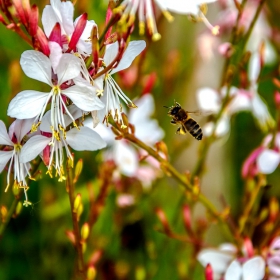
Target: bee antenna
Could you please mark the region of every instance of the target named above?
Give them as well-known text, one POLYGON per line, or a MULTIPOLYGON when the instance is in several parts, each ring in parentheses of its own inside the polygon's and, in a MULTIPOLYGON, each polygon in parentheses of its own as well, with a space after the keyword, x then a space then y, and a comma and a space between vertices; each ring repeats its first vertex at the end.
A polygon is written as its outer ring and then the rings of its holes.
POLYGON ((164 106, 162 107, 169 108, 171 107, 164 106))

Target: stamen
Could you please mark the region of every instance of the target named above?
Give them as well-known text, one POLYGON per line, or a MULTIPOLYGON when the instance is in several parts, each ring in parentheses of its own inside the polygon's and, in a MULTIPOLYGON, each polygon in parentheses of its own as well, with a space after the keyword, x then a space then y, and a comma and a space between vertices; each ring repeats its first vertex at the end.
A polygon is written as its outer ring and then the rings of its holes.
POLYGON ((40 120, 37 124, 33 123, 35 124, 32 124, 31 131, 31 133, 36 132, 41 123, 41 122, 40 120))
POLYGON ((209 28, 214 36, 218 35, 219 33, 220 26, 217 25, 215 26, 212 25, 205 16, 203 12, 200 12, 199 17, 199 19, 203 21, 206 26, 207 27, 209 28))

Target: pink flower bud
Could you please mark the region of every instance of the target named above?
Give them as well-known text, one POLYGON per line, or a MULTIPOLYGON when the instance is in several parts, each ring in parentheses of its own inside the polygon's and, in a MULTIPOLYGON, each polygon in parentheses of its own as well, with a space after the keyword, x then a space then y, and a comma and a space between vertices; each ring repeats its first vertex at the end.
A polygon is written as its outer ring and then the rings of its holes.
POLYGON ((69 43, 69 50, 73 50, 75 49, 78 42, 86 26, 87 20, 87 15, 85 12, 79 19, 75 27, 75 29, 72 35, 71 39, 69 43))
POLYGON ((33 5, 31 11, 30 10, 29 23, 29 34, 33 37, 35 37, 37 32, 38 26, 38 20, 39 14, 38 7, 35 5, 33 5))
POLYGON ((213 277, 213 270, 209 262, 206 266, 205 271, 205 279, 207 280, 211 280, 215 279, 213 277))

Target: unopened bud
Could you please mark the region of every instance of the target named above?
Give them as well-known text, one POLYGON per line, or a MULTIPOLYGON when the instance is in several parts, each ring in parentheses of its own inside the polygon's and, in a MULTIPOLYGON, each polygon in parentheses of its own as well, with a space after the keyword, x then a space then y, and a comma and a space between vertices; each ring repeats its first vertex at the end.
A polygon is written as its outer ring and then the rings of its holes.
POLYGON ((68 230, 65 232, 67 237, 72 244, 75 245, 76 242, 75 235, 73 232, 73 231, 68 230))
POLYGON ((139 266, 136 268, 135 275, 135 279, 138 280, 142 280, 146 279, 146 271, 144 267, 143 266, 139 266))
POLYGON ((22 202, 20 200, 17 204, 15 211, 15 216, 17 216, 21 213, 23 206, 22 202))
POLYGON ((160 221, 164 229, 164 231, 166 234, 170 234, 171 232, 171 230, 166 216, 164 212, 161 208, 157 208, 156 210, 156 214, 160 221))
POLYGON ((95 267, 91 265, 91 266, 88 267, 87 274, 87 280, 91 280, 95 279, 97 273, 95 267))
POLYGON ((260 215, 259 216, 259 223, 260 223, 266 220, 269 214, 269 212, 268 208, 263 208, 261 211, 260 215))
POLYGON ((89 225, 88 223, 84 223, 81 229, 81 237, 84 241, 85 240, 88 238, 90 230, 89 225))
POLYGON ((206 266, 205 271, 205 279, 207 280, 211 280, 215 279, 213 277, 213 270, 209 262, 206 266))
POLYGON ((7 218, 8 211, 6 207, 2 205, 0 209, 1 215, 1 219, 3 223, 6 221, 6 216, 7 218))
POLYGON ((244 240, 244 248, 246 253, 249 258, 253 257, 254 253, 254 250, 252 242, 248 237, 245 237, 244 240))
POLYGON ((18 196, 20 192, 20 189, 17 184, 13 184, 13 194, 16 196, 18 196))
POLYGON ((156 149, 158 153, 162 153, 164 154, 164 158, 167 159, 168 157, 168 149, 166 144, 162 141, 158 142, 156 144, 156 149))
POLYGON ((83 212, 84 208, 82 203, 81 203, 78 208, 77 211, 77 219, 79 222, 80 217, 83 212))
POLYGON ((82 201, 81 196, 81 194, 77 194, 76 199, 75 197, 74 203, 73 212, 77 213, 78 211, 79 206, 81 205, 81 199, 82 201))
MULTIPOLYGON (((275 91, 274 94, 274 99, 275 105, 277 110, 280 110, 280 92, 279 91, 275 91)), ((280 86, 280 81, 276 80, 279 82, 279 88, 280 86)))
POLYGON ((82 248, 82 252, 85 253, 87 248, 87 245, 85 241, 81 241, 82 248))
POLYGON ((188 232, 192 231, 191 226, 191 211, 189 206, 187 205, 183 205, 183 217, 184 225, 187 231, 188 232))
POLYGON ((75 175, 73 182, 75 183, 77 182, 80 175, 82 171, 83 167, 83 160, 81 159, 79 160, 78 161, 75 167, 75 169, 74 175, 75 175))
POLYGON ((270 211, 269 215, 269 219, 272 223, 273 222, 278 218, 279 212, 279 205, 278 200, 274 197, 273 196, 270 200, 269 205, 269 211, 270 211))

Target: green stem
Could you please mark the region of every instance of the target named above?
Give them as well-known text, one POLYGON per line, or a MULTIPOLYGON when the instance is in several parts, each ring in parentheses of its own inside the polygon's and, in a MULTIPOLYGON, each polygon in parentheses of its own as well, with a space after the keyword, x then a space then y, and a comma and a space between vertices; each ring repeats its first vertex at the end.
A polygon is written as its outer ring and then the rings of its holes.
POLYGON ((76 210, 74 209, 75 191, 73 180, 73 170, 71 164, 72 160, 68 159, 67 161, 66 172, 66 190, 67 188, 69 198, 72 216, 73 230, 73 232, 75 236, 75 246, 77 253, 77 265, 80 276, 83 276, 84 272, 84 264, 82 246, 81 240, 80 231, 78 220, 78 216, 76 210))
POLYGON ((188 191, 194 194, 197 200, 204 205, 204 206, 211 214, 214 217, 221 223, 223 230, 225 234, 232 242, 236 242, 236 241, 224 218, 220 214, 215 207, 203 194, 199 193, 198 194, 194 193, 195 188, 190 182, 187 177, 178 172, 170 163, 159 155, 157 151, 147 145, 132 134, 123 131, 118 129, 122 133, 124 138, 132 142, 146 151, 150 155, 160 162, 163 170, 165 170, 168 175, 170 174, 188 191))

